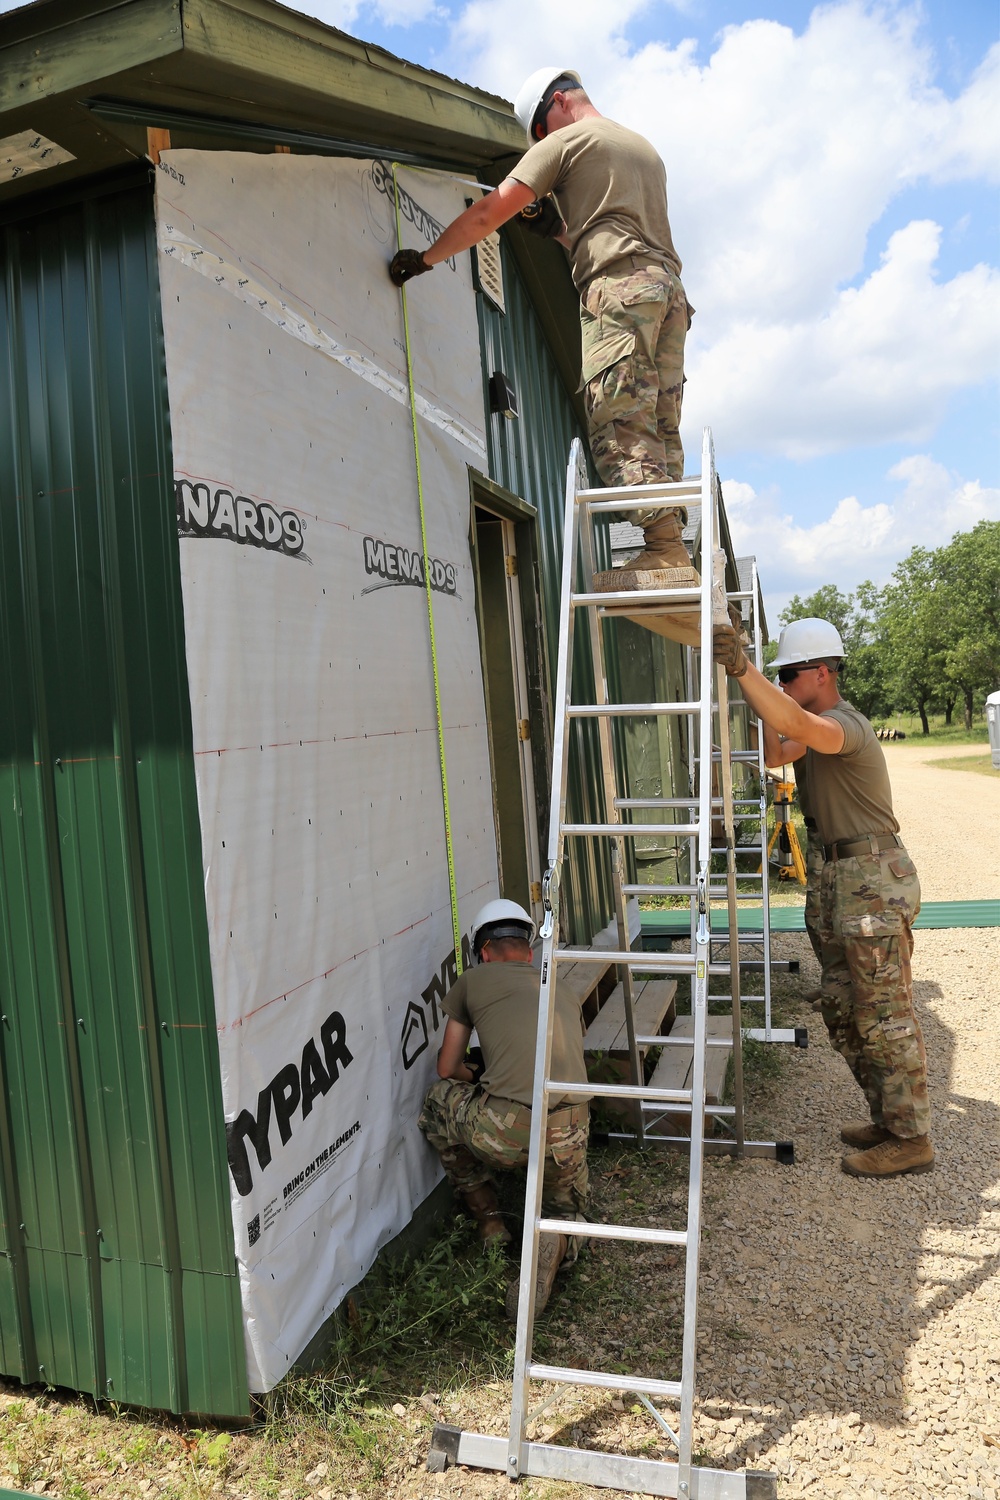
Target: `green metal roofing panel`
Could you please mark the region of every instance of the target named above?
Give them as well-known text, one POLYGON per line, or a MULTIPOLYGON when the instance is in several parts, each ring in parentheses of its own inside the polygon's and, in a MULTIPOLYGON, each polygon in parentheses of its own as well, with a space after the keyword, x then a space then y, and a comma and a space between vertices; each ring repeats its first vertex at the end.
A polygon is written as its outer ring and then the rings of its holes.
POLYGON ((0 982, 2 986, 0 1172, 5 1241, 0 1266, 3 1371, 153 1407, 236 1415, 248 1411, 241 1314, 234 1260, 191 742, 150 188, 142 184, 8 225, 2 232, 5 393, 0 408, 0 561, 6 641, 0 764, 0 982))

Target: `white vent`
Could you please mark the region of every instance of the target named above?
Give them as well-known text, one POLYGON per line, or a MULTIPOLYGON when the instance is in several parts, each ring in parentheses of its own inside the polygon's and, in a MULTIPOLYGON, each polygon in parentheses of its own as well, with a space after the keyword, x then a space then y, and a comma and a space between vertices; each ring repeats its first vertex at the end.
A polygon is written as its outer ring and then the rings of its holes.
POLYGON ((505 312, 505 304, 499 236, 495 231, 489 235, 475 247, 476 253, 476 277, 479 288, 501 312, 505 312))

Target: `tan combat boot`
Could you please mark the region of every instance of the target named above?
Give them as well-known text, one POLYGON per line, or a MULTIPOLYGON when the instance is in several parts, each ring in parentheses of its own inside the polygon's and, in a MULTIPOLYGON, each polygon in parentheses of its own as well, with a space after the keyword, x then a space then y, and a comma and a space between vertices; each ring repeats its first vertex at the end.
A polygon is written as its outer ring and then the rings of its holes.
POLYGON ((934 1150, 928 1135, 907 1139, 890 1135, 880 1143, 866 1150, 851 1154, 842 1159, 842 1170, 852 1176, 870 1178, 885 1178, 899 1175, 925 1173, 933 1170, 934 1150))
POLYGON ((889 1139, 895 1139, 885 1127, 870 1121, 852 1121, 845 1124, 841 1130, 840 1139, 846 1144, 860 1149, 878 1145, 889 1139))
POLYGON ((624 567, 594 574, 594 591, 600 592, 698 586, 700 581, 698 573, 693 567, 682 537, 685 512, 679 509, 671 509, 643 527, 644 549, 624 567))
MULTIPOLYGON (((553 1235, 543 1234, 539 1240, 539 1244, 535 1286, 535 1300, 534 1309, 536 1317, 546 1306, 550 1296, 555 1277, 568 1249, 567 1237, 562 1234, 553 1235)), ((511 1321, 516 1321, 519 1301, 519 1281, 508 1284, 506 1296, 506 1312, 511 1321)))
POLYGON ((505 1244, 511 1242, 511 1236, 504 1223, 500 1211, 495 1189, 491 1183, 486 1183, 476 1188, 465 1191, 462 1195, 467 1210, 478 1226, 479 1239, 486 1244, 495 1240, 505 1244))

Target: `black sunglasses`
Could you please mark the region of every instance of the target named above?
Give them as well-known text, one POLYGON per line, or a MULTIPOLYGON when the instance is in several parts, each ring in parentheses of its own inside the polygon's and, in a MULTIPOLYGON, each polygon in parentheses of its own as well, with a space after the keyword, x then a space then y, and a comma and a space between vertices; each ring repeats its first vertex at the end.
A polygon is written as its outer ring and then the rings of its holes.
POLYGON ((799 673, 810 670, 817 670, 820 663, 814 665, 792 666, 779 668, 777 674, 779 681, 783 684, 788 684, 795 680, 799 673))

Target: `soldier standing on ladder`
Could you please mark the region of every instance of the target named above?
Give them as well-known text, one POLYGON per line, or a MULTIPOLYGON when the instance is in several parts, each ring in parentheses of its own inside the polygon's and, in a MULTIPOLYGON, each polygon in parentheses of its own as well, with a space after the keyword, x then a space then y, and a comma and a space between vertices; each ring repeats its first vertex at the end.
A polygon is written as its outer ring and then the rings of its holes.
POLYGON ((844 647, 834 626, 827 621, 803 618, 784 627, 774 663, 782 688, 774 686, 746 659, 737 632, 727 625, 715 627, 715 659, 740 681, 744 696, 766 725, 765 756, 774 763, 806 762, 809 803, 825 850, 820 889, 820 937, 823 966, 822 1012, 833 1046, 844 1056, 869 1103, 872 1120, 845 1124, 840 1138, 856 1149, 842 1159, 843 1170, 853 1176, 876 1178, 931 1171, 933 1162, 924 1042, 912 1006, 912 923, 920 907, 920 889, 916 871, 899 838, 884 753, 868 720, 840 697, 838 675, 844 647))
MULTIPOLYGON (((393 258, 389 273, 397 286, 476 244, 518 214, 528 230, 559 240, 569 252, 574 282, 581 297, 582 375, 590 445, 596 467, 607 485, 624 486, 682 480, 684 461, 679 432, 682 399, 684 344, 692 313, 680 280, 681 263, 674 248, 668 221, 665 168, 647 139, 599 114, 573 70, 550 67, 534 71, 519 91, 514 111, 527 133, 529 149, 509 177, 456 218, 427 250, 401 249, 393 258)), ((645 549, 624 568, 596 576, 594 588, 619 590, 695 586, 699 581, 681 537, 687 514, 681 506, 628 513, 643 528, 645 549)))

